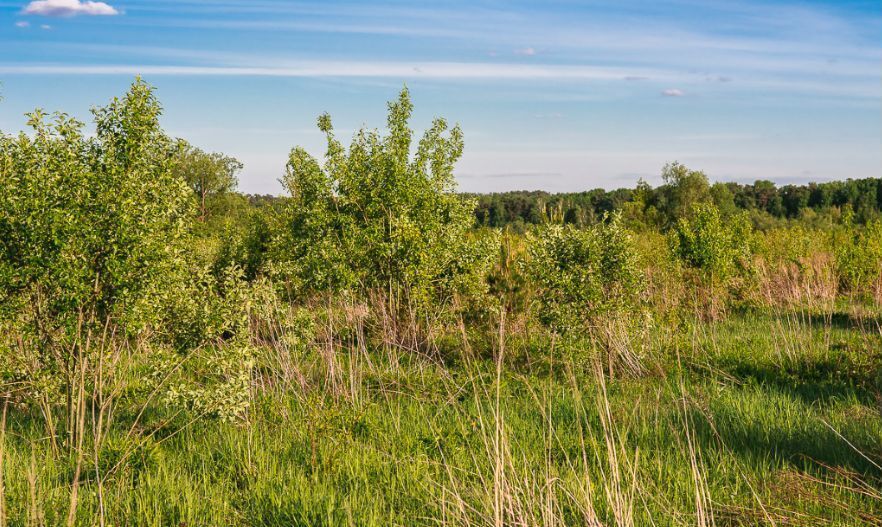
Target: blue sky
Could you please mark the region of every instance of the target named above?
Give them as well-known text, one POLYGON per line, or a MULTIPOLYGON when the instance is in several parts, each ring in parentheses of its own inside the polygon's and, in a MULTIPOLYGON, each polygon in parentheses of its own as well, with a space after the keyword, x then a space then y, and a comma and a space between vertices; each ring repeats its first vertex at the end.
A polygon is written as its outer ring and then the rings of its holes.
POLYGON ((288 150, 298 144, 320 156, 324 148, 314 118, 323 111, 331 112, 338 132, 347 138, 360 126, 383 127, 386 104, 406 82, 416 105, 414 125, 421 129, 436 115, 462 124, 467 148, 456 173, 461 189, 469 191, 532 189, 563 191, 632 186, 641 177, 657 185, 662 165, 674 159, 706 171, 712 180, 799 182, 882 176, 882 5, 881 1, 728 2, 709 0, 612 1, 297 2, 293 1, 109 0, 105 3, 74 0, 0 0, 0 130, 11 133, 24 127, 23 113, 36 107, 65 111, 87 121, 89 108, 123 92, 138 72, 159 90, 166 130, 204 148, 234 155, 245 163, 239 186, 245 192, 278 194, 288 150))

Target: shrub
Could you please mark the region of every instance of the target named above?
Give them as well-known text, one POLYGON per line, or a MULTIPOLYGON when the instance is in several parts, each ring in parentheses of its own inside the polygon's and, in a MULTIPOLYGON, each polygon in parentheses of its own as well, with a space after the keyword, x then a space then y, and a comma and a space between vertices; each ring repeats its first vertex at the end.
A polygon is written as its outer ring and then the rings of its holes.
POLYGON ((138 79, 122 99, 114 99, 108 106, 93 110, 96 128, 94 137, 85 136, 82 123, 58 113, 50 123, 40 109, 30 114, 28 123, 34 133, 0 137, 0 314, 0 325, 15 329, 0 336, 0 373, 46 404, 66 397, 70 413, 79 373, 95 363, 98 349, 156 327, 164 327, 166 306, 178 297, 189 275, 186 247, 189 223, 193 215, 193 196, 183 181, 174 175, 173 146, 159 126, 160 107, 150 87, 138 79))
POLYGON ((281 226, 270 251, 274 273, 284 281, 292 295, 300 297, 318 292, 360 291, 383 290, 391 304, 399 305, 398 299, 422 302, 447 298, 453 293, 479 287, 494 250, 490 250, 492 244, 470 235, 474 202, 456 194, 453 169, 463 150, 462 134, 458 125, 449 130, 446 120, 436 119, 416 146, 415 155, 411 156, 412 132, 408 125, 412 110, 409 94, 405 88, 396 101, 389 104, 388 135, 362 129, 356 133, 348 150, 335 138, 330 117, 322 114, 317 124, 327 137, 327 150, 323 167, 302 148, 292 150, 283 183, 291 195, 279 219, 281 226))
POLYGON ((220 230, 219 248, 211 264, 216 275, 220 277, 223 270, 231 266, 237 266, 242 269, 247 280, 252 280, 263 273, 265 265, 265 257, 273 237, 272 219, 271 214, 266 210, 261 208, 249 209, 236 216, 236 221, 225 224, 220 230))
POLYGON ((194 279, 182 293, 180 300, 167 306, 177 328, 172 347, 164 346, 165 339, 157 339, 153 344, 152 377, 157 383, 161 378, 165 383, 154 387, 163 397, 165 404, 174 408, 191 410, 198 414, 230 420, 240 417, 250 404, 252 374, 257 363, 259 334, 269 315, 265 311, 279 304, 272 285, 264 279, 246 280, 243 269, 233 265, 223 270, 219 279, 207 268, 199 269, 194 279))
POLYGON ((191 228, 195 215, 195 197, 177 171, 176 145, 159 127, 161 109, 151 87, 138 79, 124 97, 93 111, 96 129, 95 137, 87 137, 80 122, 58 113, 50 123, 39 109, 29 116, 33 135, 0 136, 0 329, 13 329, 0 335, 0 376, 20 388, 25 400, 41 404, 51 435, 52 407, 66 400, 69 424, 77 396, 94 390, 100 376, 111 377, 114 372, 100 371, 109 349, 128 350, 119 357, 140 362, 154 350, 169 349, 176 364, 185 354, 207 342, 225 341, 223 358, 211 358, 216 375, 205 375, 203 384, 213 390, 212 412, 229 416, 241 411, 243 382, 249 375, 247 300, 238 268, 211 275, 206 267, 195 264, 191 228))
POLYGON ((756 254, 771 264, 789 264, 802 265, 805 260, 818 252, 826 250, 828 246, 828 241, 824 233, 817 230, 810 230, 799 225, 775 228, 758 234, 756 238, 756 254))
POLYGON ((72 332, 80 319, 98 321, 114 318, 133 332, 158 319, 162 298, 174 293, 176 283, 185 275, 184 244, 193 210, 192 196, 184 183, 174 175, 170 142, 158 126, 160 108, 150 87, 138 80, 123 99, 114 99, 109 106, 94 110, 97 132, 94 138, 84 137, 81 123, 59 113, 50 125, 40 110, 29 115, 34 136, 3 137, 0 143, 0 278, 0 290, 7 296, 5 304, 27 312, 29 325, 41 340, 58 330, 72 332))
POLYGON ((740 269, 744 269, 749 261, 752 231, 749 223, 744 215, 737 215, 724 220, 716 207, 711 204, 695 204, 689 218, 681 218, 674 229, 671 238, 674 252, 686 266, 697 270, 712 283, 725 283, 740 269))
POLYGON ((553 225, 544 228, 530 241, 527 274, 538 290, 537 294, 540 320, 558 333, 583 333, 600 314, 610 313, 617 314, 631 310, 637 305, 643 282, 643 276, 637 264, 637 253, 630 233, 622 227, 620 217, 616 215, 590 229, 580 230, 570 226, 553 225))
POLYGON ((836 244, 835 257, 836 267, 840 280, 840 284, 843 289, 855 293, 869 293, 873 287, 877 285, 882 273, 882 221, 871 222, 863 227, 855 225, 851 222, 851 218, 847 217, 845 221, 845 231, 836 244))

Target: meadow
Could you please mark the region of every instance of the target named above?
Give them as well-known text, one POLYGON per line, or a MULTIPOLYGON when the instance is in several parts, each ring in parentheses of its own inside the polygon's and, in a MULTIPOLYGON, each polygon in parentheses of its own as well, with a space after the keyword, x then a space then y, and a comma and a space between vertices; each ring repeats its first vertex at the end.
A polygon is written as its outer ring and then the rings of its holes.
POLYGON ((480 199, 456 193, 454 169, 465 145, 461 129, 438 118, 418 141, 408 124, 412 108, 406 89, 390 105, 386 131, 361 130, 347 147, 335 136, 331 117, 318 117, 328 148, 322 161, 295 147, 283 179, 287 197, 250 200, 234 192, 238 161, 167 137, 159 125, 161 108, 151 88, 139 79, 126 95, 95 111, 95 135, 65 115, 30 115, 31 134, 0 135, 0 526, 97 525, 335 525, 614 526, 882 525, 882 194, 809 207, 810 188, 792 214, 750 210, 722 184, 711 185, 704 174, 676 163, 664 167, 662 187, 640 186, 608 211, 570 214, 560 200, 541 206, 535 221, 502 226, 483 220, 480 199))

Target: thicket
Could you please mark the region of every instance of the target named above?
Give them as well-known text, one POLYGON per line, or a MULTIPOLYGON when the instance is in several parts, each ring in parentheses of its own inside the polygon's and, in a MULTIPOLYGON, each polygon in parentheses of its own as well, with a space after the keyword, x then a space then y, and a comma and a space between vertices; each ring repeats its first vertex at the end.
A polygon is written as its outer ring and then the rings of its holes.
MULTIPOLYGON (((506 339, 530 341, 528 362, 553 363, 553 354, 574 357, 586 371, 599 363, 610 378, 634 378, 650 373, 649 331, 659 320, 675 329, 694 321, 725 316, 727 307, 750 308, 849 296, 877 310, 882 289, 882 222, 877 221, 880 187, 868 180, 776 189, 773 185, 710 184, 704 174, 676 163, 665 166, 663 187, 551 197, 540 193, 469 197, 456 192, 454 169, 464 147, 462 130, 438 118, 417 141, 408 123, 413 109, 406 89, 389 105, 387 131, 359 130, 347 148, 336 136, 328 114, 317 119, 327 145, 321 162, 300 147, 292 149, 283 182, 289 196, 283 199, 246 198, 234 192, 240 162, 222 154, 210 154, 165 134, 159 123, 161 108, 151 87, 138 79, 126 95, 94 111, 94 136, 67 115, 29 114, 30 134, 0 135, 0 403, 16 412, 38 416, 54 456, 69 459, 73 468, 69 518, 77 516, 77 488, 86 469, 99 487, 119 475, 160 430, 208 418, 244 423, 260 390, 306 390, 307 376, 298 366, 306 357, 321 363, 325 390, 356 401, 355 379, 341 376, 380 348, 397 357, 403 350, 441 364, 469 361, 476 355, 494 359, 500 379, 506 339), (774 217, 804 217, 804 223, 757 226, 756 210, 774 217), (826 225, 806 217, 808 209, 827 211, 826 225), (107 423, 119 418, 129 432, 115 435, 107 423), (96 460, 110 449, 118 461, 106 466, 96 460), (515 222, 524 230, 495 228, 515 222)), ((676 335, 662 349, 678 347, 676 335)))
MULTIPOLYGON (((236 398, 241 399, 254 333, 254 295, 295 306, 332 305, 338 298, 383 316, 383 335, 408 330, 414 346, 433 331, 462 317, 485 317, 500 306, 518 316, 533 316, 553 333, 598 339, 599 320, 639 320, 649 306, 687 306, 688 298, 668 287, 664 303, 646 293, 661 288, 661 281, 690 281, 710 289, 694 297, 725 305, 757 298, 759 267, 776 260, 763 251, 747 212, 731 204, 745 201, 744 187, 710 185, 705 175, 676 163, 664 167, 665 185, 654 190, 643 184, 626 196, 632 201, 598 209, 620 210, 588 222, 573 222, 567 212, 535 220, 542 225, 522 236, 473 227, 474 198, 456 193, 454 167, 463 150, 463 132, 438 118, 416 143, 409 125, 412 107, 407 89, 390 105, 386 133, 360 129, 346 148, 335 135, 330 116, 319 116, 318 125, 328 142, 322 163, 301 148, 292 149, 283 182, 290 196, 284 200, 244 199, 233 192, 241 163, 225 155, 207 153, 164 134, 159 125, 161 109, 150 87, 138 80, 126 96, 94 111, 96 135, 84 134, 83 124, 58 113, 49 121, 40 110, 28 116, 32 134, 4 135, 0 144, 0 277, 4 328, 3 376, 29 388, 19 391, 41 399, 49 414, 52 400, 75 400, 76 380, 93 340, 109 338, 156 349, 145 357, 163 356, 162 348, 185 358, 195 350, 224 350, 205 360, 223 370, 218 380, 240 379, 236 398), (665 235, 660 240, 649 233, 653 224, 665 235)), ((831 263, 841 291, 872 297, 880 279, 880 222, 860 224, 852 211, 828 229, 800 231, 805 245, 835 246, 831 263)), ((872 192, 849 194, 852 183, 811 186, 826 197, 808 197, 799 203, 848 204, 867 201, 872 192)), ((237 412, 198 400, 207 389, 183 388, 174 397, 228 416, 237 412)), ((754 204, 777 199, 770 188, 751 190, 754 204)), ((787 260, 805 267, 809 246, 787 260)), ((776 230, 784 240, 793 229, 776 230)))
MULTIPOLYGON (((33 133, 2 137, 0 144, 0 284, 2 341, 0 345, 0 375, 11 391, 4 396, 20 404, 37 406, 44 418, 48 436, 57 450, 56 435, 67 436, 67 448, 73 452, 81 436, 87 412, 83 400, 108 388, 101 383, 121 378, 114 366, 124 360, 131 369, 126 375, 142 375, 144 379, 164 379, 164 400, 229 418, 241 412, 250 379, 247 307, 242 297, 254 285, 243 282, 240 269, 231 265, 215 277, 199 258, 194 230, 198 203, 184 176, 180 144, 167 137, 158 125, 161 109, 151 88, 139 80, 124 97, 94 111, 95 136, 86 136, 81 123, 57 113, 49 122, 40 110, 28 116, 33 133), (212 370, 197 380, 172 373, 212 370)), ((130 399, 147 401, 157 395, 146 382, 131 385, 130 399)))

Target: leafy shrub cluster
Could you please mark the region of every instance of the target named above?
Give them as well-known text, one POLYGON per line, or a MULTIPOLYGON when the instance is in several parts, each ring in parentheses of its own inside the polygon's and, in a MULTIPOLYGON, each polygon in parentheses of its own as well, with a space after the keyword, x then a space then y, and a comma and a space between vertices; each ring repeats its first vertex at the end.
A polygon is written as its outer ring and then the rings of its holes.
MULTIPOLYGON (((180 175, 179 145, 164 134, 159 124, 161 109, 151 88, 139 79, 125 96, 93 111, 96 131, 93 138, 83 133, 83 123, 57 113, 50 122, 40 110, 30 115, 31 135, 0 136, 0 327, 7 329, 0 345, 0 375, 19 392, 46 401, 74 400, 82 390, 91 391, 95 386, 77 386, 77 378, 98 369, 110 346, 166 348, 183 355, 198 347, 219 351, 210 343, 247 333, 247 320, 242 319, 246 283, 233 266, 219 282, 194 260, 192 227, 196 209, 191 189, 180 175)), ((221 378, 239 378, 239 386, 214 387, 230 399, 242 398, 242 386, 248 382, 248 360, 242 346, 225 345, 224 353, 238 352, 221 367, 221 378)), ((224 403, 215 402, 211 408, 220 410, 224 403)))
MULTIPOLYGON (((461 129, 437 118, 418 141, 409 125, 413 108, 406 88, 389 106, 387 132, 360 129, 347 148, 335 135, 330 117, 322 114, 317 124, 326 137, 326 150, 321 163, 302 148, 292 149, 283 182, 290 196, 252 205, 232 192, 241 163, 225 155, 207 153, 166 135, 159 125, 161 110, 152 89, 139 79, 124 97, 94 111, 95 136, 85 135, 82 124, 60 113, 50 121, 39 110, 29 117, 33 133, 0 138, 0 376, 49 406, 73 399, 99 387, 84 380, 103 360, 107 342, 143 353, 139 373, 169 406, 232 420, 246 413, 258 367, 277 367, 292 353, 310 354, 319 338, 327 351, 344 338, 363 339, 365 319, 375 321, 379 340, 404 330, 422 334, 410 341, 417 351, 429 341, 427 325, 459 331, 463 317, 505 310, 530 323, 534 316, 550 335, 600 343, 633 371, 639 370, 630 349, 649 312, 667 317, 682 307, 684 295, 705 296, 722 304, 758 283, 757 261, 793 263, 800 273, 820 275, 824 260, 808 260, 828 234, 794 228, 769 230, 758 238, 747 215, 738 211, 726 186, 710 185, 705 175, 675 163, 665 167, 665 191, 653 193, 645 184, 637 188, 632 206, 594 222, 572 220, 561 207, 529 235, 473 227, 474 200, 456 192, 454 168, 464 149, 461 129), (335 319, 344 318, 354 335, 334 333, 335 319), (634 234, 652 224, 663 228, 634 234)), ((882 260, 882 223, 854 226, 847 219, 836 231, 835 264, 842 290, 861 294, 878 287, 882 260)))
POLYGON ((126 97, 95 111, 96 137, 85 137, 82 123, 58 113, 50 124, 40 110, 30 115, 29 123, 34 133, 0 138, 0 286, 6 306, 26 315, 26 325, 38 341, 52 340, 59 331, 71 339, 81 321, 102 322, 110 316, 129 331, 137 331, 159 321, 170 295, 180 284, 186 272, 186 236, 193 205, 189 191, 174 169, 171 143, 158 126, 159 107, 149 87, 138 81, 126 97))
POLYGON ((292 150, 283 182, 290 195, 278 220, 280 227, 269 248, 273 276, 284 283, 291 298, 322 292, 383 291, 391 302, 405 299, 425 307, 431 302, 443 302, 456 292, 477 292, 495 249, 493 239, 471 233, 473 202, 455 193, 454 166, 462 153, 463 141, 460 127, 449 128, 445 120, 437 118, 415 146, 408 123, 413 109, 406 88, 397 101, 389 104, 388 135, 383 136, 376 130, 359 130, 347 150, 334 135, 330 116, 322 115, 318 120, 319 129, 326 134, 327 148, 323 165, 301 148, 292 150))
POLYGON ((689 267, 697 270, 710 281, 724 283, 739 271, 745 267, 751 256, 751 228, 744 215, 738 215, 724 219, 717 208, 711 204, 695 204, 689 215, 680 219, 672 232, 672 243, 675 254, 689 267))
POLYGON ((556 331, 563 333, 578 331, 592 325, 598 316, 606 314, 621 315, 637 307, 643 286, 643 275, 637 264, 637 256, 631 234, 623 227, 619 215, 614 215, 607 221, 602 222, 589 229, 577 229, 571 226, 550 226, 541 230, 529 244, 528 278, 536 288, 540 319, 556 331))
POLYGON ((856 226, 847 218, 844 231, 836 242, 835 260, 838 273, 842 287, 849 292, 861 294, 874 293, 873 289, 877 289, 882 275, 882 221, 872 221, 865 227, 856 226))
POLYGON ((529 243, 529 258, 526 263, 528 282, 536 288, 535 299, 539 320, 561 339, 560 347, 576 357, 585 357, 594 341, 604 353, 602 358, 611 376, 620 369, 632 374, 644 373, 641 341, 651 323, 643 295, 646 283, 644 272, 639 265, 638 251, 632 235, 622 224, 621 215, 615 214, 589 229, 578 230, 571 226, 551 226, 539 231, 529 243))

